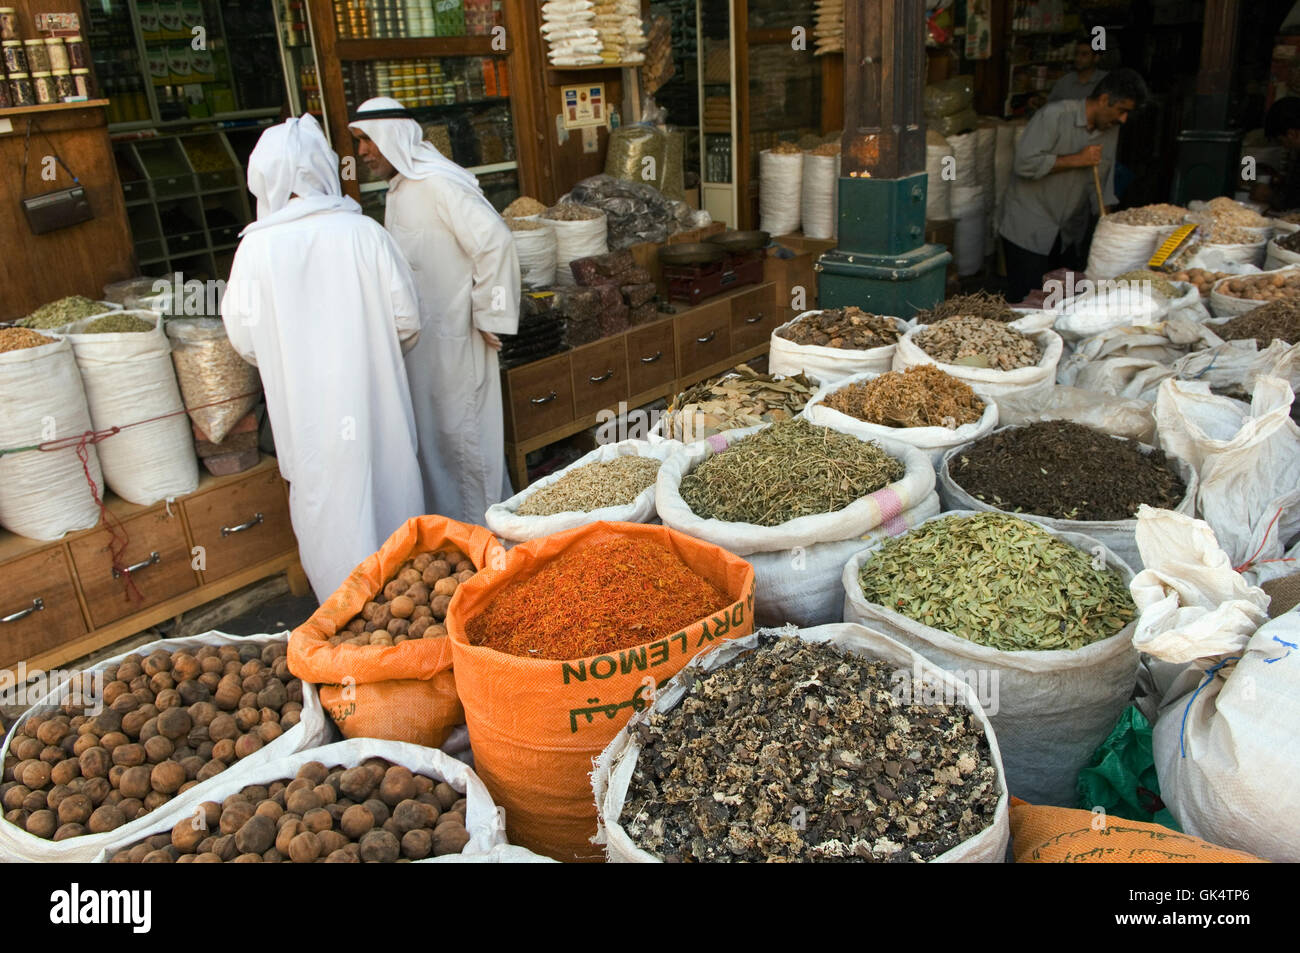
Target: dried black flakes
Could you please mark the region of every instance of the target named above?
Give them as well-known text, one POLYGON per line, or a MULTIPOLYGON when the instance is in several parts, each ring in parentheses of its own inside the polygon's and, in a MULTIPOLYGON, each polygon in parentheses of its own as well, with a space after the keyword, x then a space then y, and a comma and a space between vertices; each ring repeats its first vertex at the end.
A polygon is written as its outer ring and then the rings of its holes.
POLYGON ((762 634, 758 647, 717 670, 699 675, 679 705, 636 728, 642 747, 619 822, 638 846, 668 862, 929 861, 992 825, 999 797, 996 771, 980 721, 964 704, 912 704, 909 699, 928 700, 909 669, 894 677, 898 667, 792 637, 762 634))

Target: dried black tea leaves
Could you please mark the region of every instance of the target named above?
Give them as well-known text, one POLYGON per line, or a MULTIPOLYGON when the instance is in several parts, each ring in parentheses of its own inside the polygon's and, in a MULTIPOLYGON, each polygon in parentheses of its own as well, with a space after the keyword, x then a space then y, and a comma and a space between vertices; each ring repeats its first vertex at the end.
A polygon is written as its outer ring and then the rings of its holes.
POLYGON ((963 704, 923 704, 935 690, 915 680, 913 670, 843 652, 837 648, 767 631, 759 634, 759 647, 710 672, 700 674, 680 703, 668 712, 657 712, 636 728, 642 746, 619 821, 637 846, 669 862, 928 861, 974 837, 993 823, 999 797, 997 774, 979 718, 963 704))
POLYGON ((999 509, 1059 519, 1090 521, 1114 521, 1134 518, 1141 503, 1170 510, 1184 498, 1187 487, 1160 450, 1144 454, 1136 441, 1111 437, 1084 425, 1063 421, 1042 421, 989 434, 949 460, 950 477, 971 496, 999 509))

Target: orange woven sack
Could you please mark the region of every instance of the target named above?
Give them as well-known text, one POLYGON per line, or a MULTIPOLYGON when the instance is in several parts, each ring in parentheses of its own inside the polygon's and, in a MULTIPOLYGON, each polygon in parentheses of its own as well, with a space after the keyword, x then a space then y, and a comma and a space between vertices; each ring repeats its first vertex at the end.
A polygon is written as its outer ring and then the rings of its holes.
POLYGON ((452 543, 479 569, 502 563, 505 550, 489 530, 436 516, 422 516, 408 520, 372 555, 362 562, 306 623, 291 633, 288 656, 291 673, 318 686, 321 703, 346 738, 365 737, 413 743, 429 747, 441 746, 451 729, 464 721, 464 712, 458 699, 448 638, 413 639, 394 646, 329 645, 328 639, 354 618, 408 559, 452 543))
POLYGON ((643 710, 654 692, 696 655, 719 642, 752 634, 754 572, 750 564, 718 547, 658 525, 599 522, 520 544, 507 553, 503 570, 475 576, 453 595, 447 621, 461 699, 464 705, 477 772, 498 804, 505 808, 509 841, 558 860, 603 861, 605 851, 589 842, 596 832, 597 816, 590 780, 594 760, 635 711, 643 710), (464 624, 482 612, 505 585, 530 578, 554 557, 616 538, 633 538, 657 543, 678 555, 691 570, 712 583, 732 600, 726 607, 665 638, 608 654, 566 661, 523 658, 469 644, 464 624))
POLYGON ((1266 863, 1261 859, 1250 854, 1217 846, 1195 837, 1177 832, 1157 824, 1133 821, 1111 816, 1102 817, 1089 811, 1034 805, 1012 797, 1010 813, 1014 859, 1018 863, 1266 863))

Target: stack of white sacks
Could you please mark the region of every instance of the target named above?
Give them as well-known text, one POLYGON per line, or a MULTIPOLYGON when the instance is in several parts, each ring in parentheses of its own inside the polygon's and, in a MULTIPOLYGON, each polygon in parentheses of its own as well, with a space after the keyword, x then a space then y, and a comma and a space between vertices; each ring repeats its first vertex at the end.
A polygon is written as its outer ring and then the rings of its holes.
POLYGON ((602 45, 601 55, 604 62, 631 65, 643 63, 645 59, 644 50, 648 42, 644 34, 638 3, 634 0, 597 0, 593 8, 594 25, 602 45))
POLYGON ((553 66, 572 66, 595 65, 605 62, 602 54, 603 46, 595 24, 594 4, 588 0, 550 0, 542 6, 543 22, 541 31, 549 46, 548 58, 553 66))

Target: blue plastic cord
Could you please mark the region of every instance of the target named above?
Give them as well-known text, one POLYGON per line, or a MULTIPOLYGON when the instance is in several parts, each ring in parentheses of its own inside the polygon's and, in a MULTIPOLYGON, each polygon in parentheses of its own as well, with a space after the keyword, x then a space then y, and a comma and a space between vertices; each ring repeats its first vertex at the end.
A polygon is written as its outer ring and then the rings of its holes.
POLYGON ((1228 657, 1217 663, 1207 671, 1205 680, 1200 684, 1187 703, 1180 726, 1180 745, 1181 757, 1186 758, 1185 743, 1185 724, 1192 704, 1200 691, 1210 683, 1215 675, 1223 666, 1232 661, 1238 661, 1242 657, 1228 657))

